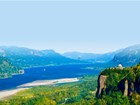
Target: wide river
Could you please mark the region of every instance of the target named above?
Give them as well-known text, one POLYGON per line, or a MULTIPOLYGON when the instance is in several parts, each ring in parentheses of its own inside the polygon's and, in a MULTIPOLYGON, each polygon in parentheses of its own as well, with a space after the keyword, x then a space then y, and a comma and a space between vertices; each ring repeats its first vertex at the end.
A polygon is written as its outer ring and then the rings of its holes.
POLYGON ((92 65, 64 65, 62 66, 52 66, 42 67, 38 67, 26 69, 25 70, 24 74, 20 75, 16 75, 11 78, 4 79, 0 79, 0 90, 5 90, 15 88, 20 85, 31 82, 38 80, 49 80, 65 78, 70 78, 81 77, 85 75, 92 75, 96 74, 95 75, 99 74, 100 71, 99 70, 89 69, 89 66, 91 69, 92 65))

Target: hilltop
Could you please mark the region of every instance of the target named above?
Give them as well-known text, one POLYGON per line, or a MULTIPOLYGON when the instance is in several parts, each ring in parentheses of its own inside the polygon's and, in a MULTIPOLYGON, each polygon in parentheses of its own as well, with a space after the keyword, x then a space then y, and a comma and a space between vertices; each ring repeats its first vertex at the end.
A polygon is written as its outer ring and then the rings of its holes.
POLYGON ((120 67, 120 64, 119 67, 105 69, 105 70, 101 72, 98 78, 98 88, 96 96, 97 98, 96 104, 105 105, 124 105, 134 105, 132 104, 138 105, 140 101, 139 98, 140 100, 140 64, 137 65, 132 67, 126 68, 120 67))

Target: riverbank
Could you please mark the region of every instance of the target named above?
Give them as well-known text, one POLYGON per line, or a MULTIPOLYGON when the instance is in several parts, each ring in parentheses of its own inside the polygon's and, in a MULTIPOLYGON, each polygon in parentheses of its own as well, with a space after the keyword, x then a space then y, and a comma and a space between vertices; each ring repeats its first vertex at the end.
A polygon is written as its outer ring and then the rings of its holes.
POLYGON ((25 90, 30 88, 18 88, 16 89, 8 90, 0 91, 0 100, 6 99, 5 98, 15 94, 20 91, 25 90))
POLYGON ((53 85, 61 83, 68 83, 73 82, 77 82, 80 80, 77 78, 66 78, 64 79, 47 80, 42 80, 36 81, 29 83, 18 86, 17 87, 16 89, 8 90, 0 91, 0 100, 6 99, 5 98, 15 94, 20 91, 31 88, 31 87, 40 86, 44 86, 53 85))
POLYGON ((48 80, 40 80, 29 83, 24 84, 17 87, 20 88, 31 87, 38 86, 49 85, 53 85, 61 83, 75 82, 78 82, 80 80, 77 78, 64 78, 66 79, 62 79, 48 80))

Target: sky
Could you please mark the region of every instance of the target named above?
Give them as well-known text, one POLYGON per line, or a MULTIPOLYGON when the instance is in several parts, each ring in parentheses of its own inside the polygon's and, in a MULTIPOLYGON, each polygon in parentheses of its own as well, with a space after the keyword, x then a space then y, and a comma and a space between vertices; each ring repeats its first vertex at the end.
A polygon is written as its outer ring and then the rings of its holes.
POLYGON ((76 0, 78 1, 70 0, 52 0, 54 1, 44 0, 41 1, 37 0, 29 0, 31 1, 23 0, 16 1, 10 0, 0 0, 0 46, 6 45, 7 46, 13 46, 26 47, 34 49, 53 49, 58 52, 61 53, 69 51, 75 51, 97 53, 104 53, 117 50, 123 48, 136 44, 140 44, 140 1, 136 0, 137 1, 125 0, 122 1, 118 0, 111 0, 113 1, 101 0, 98 1, 94 0, 76 0))

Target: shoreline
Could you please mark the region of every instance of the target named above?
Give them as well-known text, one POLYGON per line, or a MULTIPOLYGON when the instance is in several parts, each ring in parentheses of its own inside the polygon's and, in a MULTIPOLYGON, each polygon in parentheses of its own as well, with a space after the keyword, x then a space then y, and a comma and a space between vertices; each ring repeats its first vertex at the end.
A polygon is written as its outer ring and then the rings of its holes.
POLYGON ((73 65, 87 65, 88 64, 93 65, 95 63, 71 63, 67 64, 62 64, 50 65, 45 65, 39 66, 35 66, 29 67, 31 66, 23 67, 24 71, 25 69, 38 68, 47 67, 60 66, 73 65))
POLYGON ((15 88, 17 89, 6 90, 0 91, 0 100, 3 100, 10 96, 15 95, 17 92, 28 89, 30 88, 15 88))
POLYGON ((21 86, 17 86, 17 88, 21 88, 30 87, 39 86, 52 85, 63 83, 77 82, 80 80, 77 78, 63 78, 65 79, 61 79, 47 80, 39 80, 28 83, 20 85, 21 86))
POLYGON ((77 78, 65 78, 63 79, 46 80, 39 80, 28 83, 21 85, 17 86, 15 89, 5 90, 0 91, 0 100, 3 100, 8 97, 14 95, 18 92, 22 91, 23 90, 29 89, 33 87, 40 86, 47 86, 63 83, 68 83, 77 82, 80 80, 77 78))

